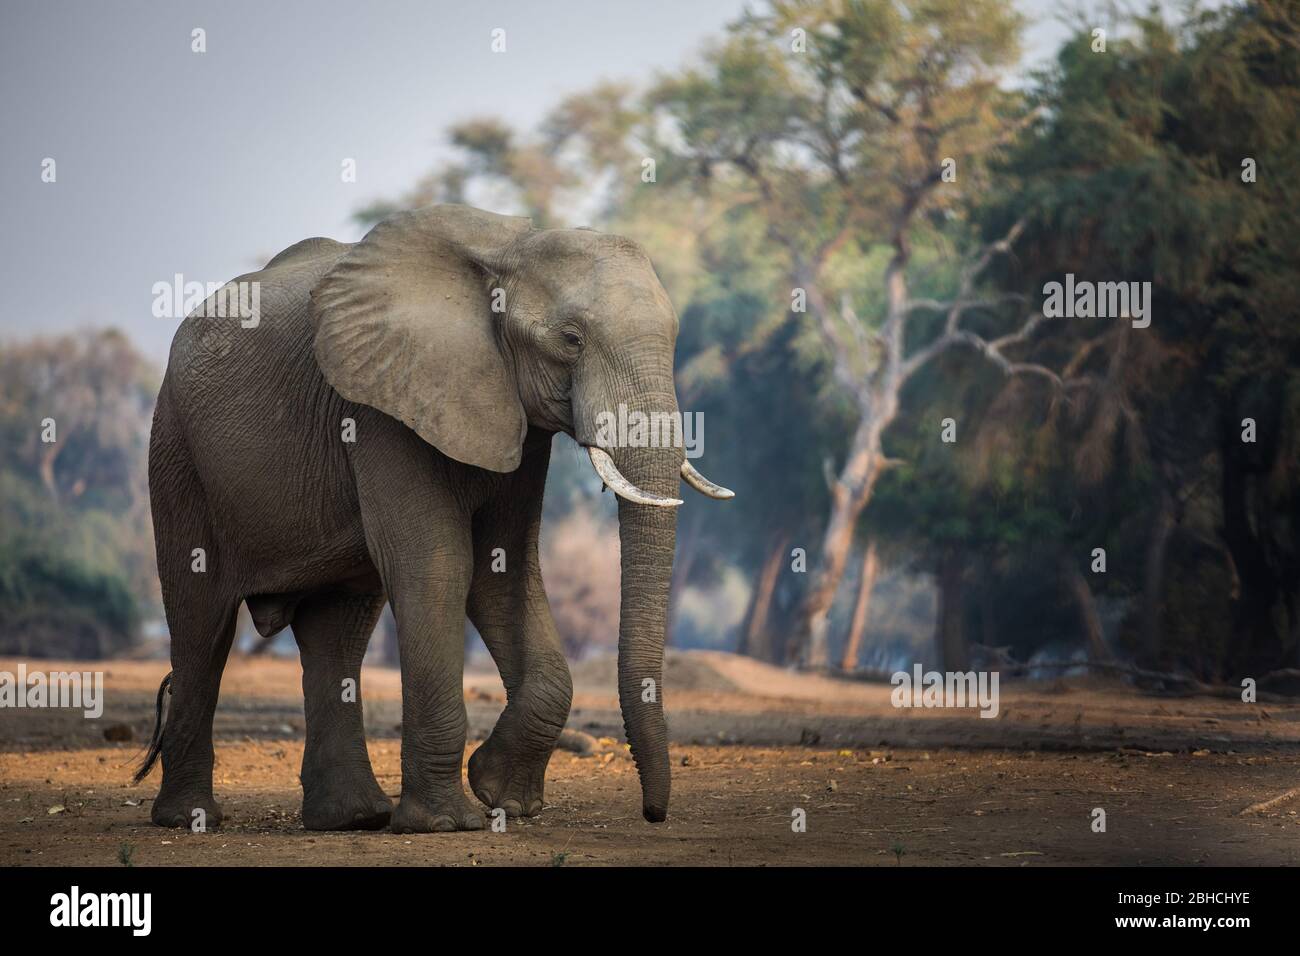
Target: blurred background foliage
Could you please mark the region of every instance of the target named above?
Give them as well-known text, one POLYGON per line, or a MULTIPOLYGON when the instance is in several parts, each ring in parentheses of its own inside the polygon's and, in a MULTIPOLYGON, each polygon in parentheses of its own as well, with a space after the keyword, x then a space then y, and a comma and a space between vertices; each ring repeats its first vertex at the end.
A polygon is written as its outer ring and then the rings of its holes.
MULTIPOLYGON (((528 130, 481 116, 445 131, 459 158, 432 170, 405 195, 377 198, 356 214, 365 225, 413 205, 456 201, 531 217, 540 228, 587 225, 632 236, 646 247, 682 318, 676 365, 681 408, 704 414, 704 471, 739 494, 724 507, 691 495, 681 509, 671 631, 676 646, 733 649, 772 662, 870 673, 920 660, 960 668, 976 660, 1124 662, 1213 680, 1300 666, 1300 271, 1297 188, 1300 165, 1300 4, 1255 0, 1169 20, 1158 12, 1114 14, 1102 54, 1084 17, 1047 70, 1016 74, 1022 22, 1009 5, 988 0, 773 0, 743 17, 688 65, 640 87, 607 81, 565 99, 528 130), (1152 282, 1149 329, 1115 318, 1024 322, 1041 311, 1043 285, 1069 273, 1080 280, 1152 282), (954 298, 968 337, 934 353, 954 298), (927 355, 893 380, 889 341, 897 333, 900 362, 927 355), (1256 441, 1242 442, 1243 419, 1254 419, 1256 441), (949 418, 958 440, 939 440, 949 418)), ((141 622, 158 618, 144 470, 151 397, 159 377, 117 333, 7 344, 0 355, 0 429, 13 453, 0 470, 0 652, 88 656, 121 652, 140 641, 141 622), (58 444, 39 443, 40 418, 58 420, 58 444)), ((558 437, 548 489, 542 565, 567 652, 577 658, 617 639, 617 544, 610 509, 570 441, 558 437)), ((375 654, 392 654, 391 622, 382 627, 375 654)))
POLYGON ((138 638, 141 619, 155 610, 159 601, 147 491, 146 458, 152 406, 161 377, 120 332, 110 330, 9 344, 0 351, 0 432, 10 454, 0 468, 0 652, 40 656, 100 657, 125 651, 138 638), (54 442, 41 441, 46 418, 54 419, 54 442))

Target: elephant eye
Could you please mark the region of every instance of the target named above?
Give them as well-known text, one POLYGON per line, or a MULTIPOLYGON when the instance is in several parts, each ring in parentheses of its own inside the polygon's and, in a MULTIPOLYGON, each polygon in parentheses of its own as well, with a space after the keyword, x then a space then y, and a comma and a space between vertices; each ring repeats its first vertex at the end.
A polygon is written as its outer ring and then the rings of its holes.
POLYGON ((563 330, 561 334, 565 340, 570 346, 579 347, 582 345, 582 339, 577 333, 570 330, 563 330))

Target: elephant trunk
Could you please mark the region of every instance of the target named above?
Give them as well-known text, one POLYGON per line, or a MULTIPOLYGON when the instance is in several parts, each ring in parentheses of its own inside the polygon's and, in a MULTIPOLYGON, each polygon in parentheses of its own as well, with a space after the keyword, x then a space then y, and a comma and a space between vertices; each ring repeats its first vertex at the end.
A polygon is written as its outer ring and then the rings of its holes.
MULTIPOLYGON (((620 704, 627 738, 641 780, 644 818, 651 823, 666 820, 670 790, 667 730, 663 710, 663 661, 676 532, 676 508, 637 503, 620 497, 621 597, 618 672, 620 704)), ((620 471, 642 490, 671 499, 677 495, 682 457, 680 448, 624 448, 615 450, 620 471)))

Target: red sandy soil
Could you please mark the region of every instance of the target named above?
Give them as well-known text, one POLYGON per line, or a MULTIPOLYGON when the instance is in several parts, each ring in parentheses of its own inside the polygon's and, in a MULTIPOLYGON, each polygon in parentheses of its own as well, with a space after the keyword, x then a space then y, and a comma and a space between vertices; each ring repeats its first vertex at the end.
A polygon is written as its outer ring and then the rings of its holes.
MULTIPOLYGON (((1247 809, 1300 787, 1300 702, 1243 703, 1233 698, 1151 696, 1118 684, 1069 681, 1003 683, 999 717, 986 721, 972 712, 895 710, 888 687, 791 673, 730 655, 695 652, 671 656, 665 678, 674 775, 670 820, 655 827, 641 820, 638 779, 624 746, 608 661, 575 666, 575 703, 569 726, 600 739, 589 756, 557 750, 547 775, 546 808, 538 818, 509 821, 506 831, 401 836, 389 833, 310 833, 301 829, 299 781, 303 725, 298 661, 234 658, 227 669, 216 724, 216 792, 228 818, 222 830, 204 834, 156 829, 147 823, 158 776, 132 786, 130 776, 151 726, 154 694, 167 666, 161 662, 28 662, 29 670, 104 670, 107 693, 103 718, 86 721, 78 711, 0 710, 0 865, 468 865, 885 865, 1300 864, 1300 795, 1258 811, 1247 809), (1106 811, 1106 832, 1091 830, 1095 807, 1106 811), (791 830, 794 811, 806 812, 806 833, 791 830), (132 736, 131 742, 108 743, 104 731, 132 736)), ((394 798, 400 791, 400 678, 396 671, 369 667, 362 678, 371 755, 380 784, 394 798)), ((490 729, 505 699, 495 673, 471 672, 465 681, 473 750, 490 729)), ((16 671, 17 661, 0 659, 0 670, 16 671)))

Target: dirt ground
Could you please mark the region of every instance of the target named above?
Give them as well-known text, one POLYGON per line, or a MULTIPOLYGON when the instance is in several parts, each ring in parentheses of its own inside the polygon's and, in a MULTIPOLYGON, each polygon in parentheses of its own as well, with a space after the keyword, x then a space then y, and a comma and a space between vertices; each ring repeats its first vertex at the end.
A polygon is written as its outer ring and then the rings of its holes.
MULTIPOLYGON (((1004 683, 996 720, 965 712, 894 709, 887 686, 794 674, 728 655, 690 652, 671 656, 665 678, 674 777, 670 821, 654 827, 641 820, 637 774, 622 742, 610 662, 596 661, 575 668, 575 702, 569 728, 595 737, 590 755, 557 750, 548 771, 545 810, 535 819, 509 821, 506 830, 454 834, 310 833, 301 829, 298 774, 304 737, 299 666, 292 660, 233 659, 226 673, 216 725, 216 792, 228 818, 220 832, 163 831, 147 824, 158 776, 132 786, 130 776, 148 734, 162 662, 27 662, 39 670, 105 670, 105 714, 95 721, 69 710, 0 710, 0 865, 720 865, 1076 865, 1113 864, 1289 865, 1300 864, 1300 791, 1263 809, 1248 809, 1300 787, 1300 702, 1154 696, 1117 684, 1069 681, 1004 683), (1097 809, 1105 811, 1105 832, 1093 832, 1097 809)), ((400 681, 395 670, 366 669, 362 680, 372 760, 381 786, 395 798, 400 790, 400 681)), ((470 672, 465 692, 473 749, 489 731, 505 700, 495 674, 470 672)), ((0 659, 0 670, 16 671, 17 661, 0 659)))

